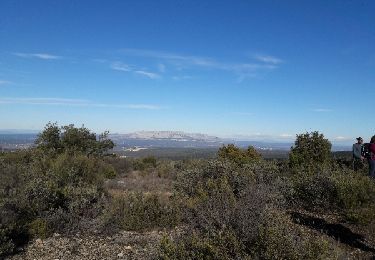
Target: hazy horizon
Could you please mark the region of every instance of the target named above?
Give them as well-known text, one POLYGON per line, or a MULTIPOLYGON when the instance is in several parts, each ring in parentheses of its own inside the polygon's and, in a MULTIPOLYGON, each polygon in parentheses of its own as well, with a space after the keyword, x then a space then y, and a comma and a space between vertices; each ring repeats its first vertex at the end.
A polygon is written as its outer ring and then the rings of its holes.
POLYGON ((371 101, 375 96, 375 21, 374 17, 375 1, 263 1, 259 2, 237 1, 172 2, 168 1, 61 1, 57 2, 5 0, 0 2, 0 109, 0 129, 26 129, 38 131, 49 121, 64 124, 84 125, 95 132, 128 133, 142 130, 159 131, 167 130, 209 134, 220 137, 239 137, 257 140, 294 141, 296 134, 318 130, 334 143, 354 143, 356 137, 361 136, 367 141, 375 133, 372 118, 371 101))

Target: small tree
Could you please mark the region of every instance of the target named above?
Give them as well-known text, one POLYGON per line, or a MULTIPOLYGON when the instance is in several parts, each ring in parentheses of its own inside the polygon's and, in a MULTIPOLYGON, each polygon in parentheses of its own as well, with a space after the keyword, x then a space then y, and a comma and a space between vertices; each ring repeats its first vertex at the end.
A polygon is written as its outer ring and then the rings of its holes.
POLYGON ((291 149, 289 156, 289 163, 290 167, 296 169, 302 168, 306 170, 311 170, 327 165, 331 160, 331 144, 329 140, 325 138, 323 134, 321 134, 317 131, 313 131, 315 132, 301 134, 296 136, 295 145, 291 149))
POLYGON ((94 155, 101 156, 114 147, 113 141, 108 138, 108 132, 105 132, 99 135, 98 140, 96 134, 92 132, 88 129, 83 126, 79 128, 76 127, 72 124, 60 127, 55 123, 48 123, 45 127, 43 131, 38 136, 35 142, 38 148, 46 152, 50 152, 56 154, 66 152, 73 153, 77 152, 81 152, 87 155, 94 155))
POLYGON ((228 160, 235 163, 239 165, 242 165, 253 161, 257 161, 261 159, 261 155, 257 152, 255 148, 251 146, 249 146, 247 150, 243 150, 237 147, 233 144, 228 144, 227 146, 223 146, 219 149, 218 154, 218 158, 228 160))
POLYGON ((50 123, 47 123, 43 131, 43 132, 40 133, 35 141, 35 144, 37 144, 37 147, 43 150, 48 151, 55 153, 61 152, 62 146, 60 138, 61 134, 61 130, 59 126, 58 126, 56 122, 54 123, 48 122, 50 123))

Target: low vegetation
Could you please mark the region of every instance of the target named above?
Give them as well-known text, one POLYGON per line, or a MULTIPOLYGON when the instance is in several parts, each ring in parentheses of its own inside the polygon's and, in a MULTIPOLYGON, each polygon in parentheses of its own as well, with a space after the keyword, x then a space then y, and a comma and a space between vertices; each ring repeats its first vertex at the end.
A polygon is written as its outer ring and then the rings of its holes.
POLYGON ((355 172, 344 163, 331 155, 331 144, 322 134, 315 132, 298 135, 287 161, 265 160, 253 147, 243 150, 233 145, 220 147, 216 159, 167 160, 149 156, 142 158, 121 158, 111 154, 113 142, 107 138, 107 133, 98 136, 84 127, 77 128, 72 125, 60 127, 56 124, 48 124, 37 140, 35 148, 17 152, 0 154, 0 258, 16 253, 18 248, 34 238, 44 239, 56 233, 68 235, 79 231, 101 235, 113 234, 122 230, 141 232, 164 231, 164 236, 159 245, 158 258, 168 259, 341 259, 359 248, 362 252, 358 257, 372 257, 375 251, 373 234, 375 230, 375 182, 362 172, 355 172), (362 232, 362 240, 355 232, 362 232))

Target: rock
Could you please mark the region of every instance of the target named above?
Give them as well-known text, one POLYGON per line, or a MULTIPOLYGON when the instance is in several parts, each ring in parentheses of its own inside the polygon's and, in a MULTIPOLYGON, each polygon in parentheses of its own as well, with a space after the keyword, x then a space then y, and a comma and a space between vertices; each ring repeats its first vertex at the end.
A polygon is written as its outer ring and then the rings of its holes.
POLYGON ((127 246, 126 245, 125 250, 131 250, 134 249, 130 246, 127 246))
POLYGON ((35 243, 37 247, 43 247, 43 243, 42 239, 38 238, 39 239, 36 239, 35 243))
POLYGON ((124 255, 122 252, 118 254, 117 257, 122 258, 124 255))

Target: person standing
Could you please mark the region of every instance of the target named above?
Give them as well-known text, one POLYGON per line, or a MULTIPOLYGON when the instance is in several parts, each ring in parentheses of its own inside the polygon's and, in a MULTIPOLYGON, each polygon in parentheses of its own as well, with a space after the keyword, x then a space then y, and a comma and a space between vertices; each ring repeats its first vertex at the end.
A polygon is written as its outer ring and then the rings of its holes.
POLYGON ((364 166, 363 162, 364 158, 362 155, 362 151, 363 141, 362 137, 358 137, 357 139, 356 137, 357 143, 353 144, 352 152, 353 156, 353 168, 356 172, 357 171, 363 168, 364 166))
POLYGON ((370 141, 369 148, 370 155, 368 159, 369 169, 369 173, 370 177, 375 178, 375 134, 371 139, 370 141))

